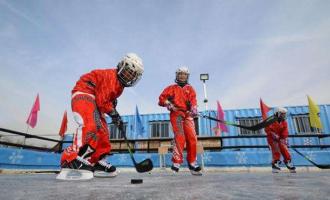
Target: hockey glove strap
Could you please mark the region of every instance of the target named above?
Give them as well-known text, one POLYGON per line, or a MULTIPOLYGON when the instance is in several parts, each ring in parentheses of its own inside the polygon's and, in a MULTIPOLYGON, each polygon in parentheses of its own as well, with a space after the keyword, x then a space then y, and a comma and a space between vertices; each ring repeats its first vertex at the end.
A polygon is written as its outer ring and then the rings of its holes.
POLYGON ((112 119, 112 123, 116 125, 119 129, 122 129, 123 127, 123 122, 121 118, 121 117, 116 109, 115 109, 110 113, 109 114, 109 115, 112 119))

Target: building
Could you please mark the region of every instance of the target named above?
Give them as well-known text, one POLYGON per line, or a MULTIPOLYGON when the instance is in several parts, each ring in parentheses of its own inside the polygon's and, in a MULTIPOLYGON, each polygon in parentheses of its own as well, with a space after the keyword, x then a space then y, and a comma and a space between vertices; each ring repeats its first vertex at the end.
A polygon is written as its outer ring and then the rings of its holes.
MULTIPOLYGON (((128 115, 122 117, 125 124, 127 137, 130 139, 164 139, 173 138, 173 133, 169 119, 169 113, 163 113, 159 114, 148 114, 140 115, 142 124, 144 131, 135 131, 137 116, 135 115, 128 115)), ((287 120, 289 127, 289 136, 312 134, 330 134, 330 105, 326 105, 320 105, 320 118, 324 129, 315 129, 310 126, 308 106, 294 106, 284 107, 288 109, 287 120)), ((260 109, 254 108, 249 109, 245 109, 225 110, 225 120, 228 121, 243 125, 253 125, 262 120, 260 109)), ((195 122, 196 130, 199 138, 215 136, 215 132, 216 122, 211 120, 199 117, 195 122)), ((267 145, 266 139, 258 137, 242 138, 224 139, 222 146, 246 146, 267 145)), ((295 145, 309 145, 330 144, 330 138, 306 137, 293 137, 289 139, 289 143, 295 145)), ((221 136, 256 136, 265 135, 264 130, 256 131, 255 132, 242 129, 232 126, 227 126, 229 131, 228 133, 221 133, 221 136)), ((111 122, 108 118, 110 133, 111 131, 110 140, 114 141, 118 139, 122 138, 115 126, 111 122)), ((216 110, 209 110, 211 111, 203 112, 202 114, 216 117, 216 110)), ((268 114, 269 115, 273 114, 271 110, 268 114)))
MULTIPOLYGON (((271 156, 263 130, 253 132, 240 129, 232 126, 228 126, 228 133, 222 133, 221 137, 215 136, 213 128, 217 124, 204 118, 197 118, 196 123, 198 136, 198 140, 206 150, 198 155, 198 162, 203 164, 207 167, 233 167, 270 166, 271 156)), ((140 115, 140 124, 138 115, 131 115, 123 116, 123 120, 125 124, 127 135, 132 148, 136 150, 134 155, 138 162, 146 158, 150 158, 156 167, 171 165, 171 152, 165 153, 162 158, 157 150, 163 142, 170 146, 173 134, 169 121, 169 113, 163 113, 161 114, 150 114, 140 115)), ((310 127, 308 115, 309 111, 307 106, 294 106, 286 107, 288 110, 287 119, 289 127, 289 145, 296 148, 303 154, 316 163, 329 165, 330 161, 330 105, 320 105, 320 117, 323 127, 322 129, 314 129, 310 127)), ((60 154, 55 152, 49 152, 17 148, 6 145, 0 148, 0 169, 19 169, 59 170, 60 154)), ((120 167, 132 167, 133 164, 127 150, 126 142, 121 137, 116 128, 111 124, 111 120, 107 119, 111 133, 110 137, 113 155, 109 157, 109 161, 113 164, 120 167)), ((225 110, 225 120, 245 125, 252 125, 261 120, 261 114, 259 109, 239 109, 235 110, 225 110)), ((315 166, 305 158, 291 150, 293 162, 297 166, 315 166)), ((201 113, 215 118, 216 112, 212 110, 212 111, 201 113)), ((67 134, 64 141, 72 142, 72 135, 67 134)), ((68 145, 68 143, 64 143, 64 147, 68 145)))

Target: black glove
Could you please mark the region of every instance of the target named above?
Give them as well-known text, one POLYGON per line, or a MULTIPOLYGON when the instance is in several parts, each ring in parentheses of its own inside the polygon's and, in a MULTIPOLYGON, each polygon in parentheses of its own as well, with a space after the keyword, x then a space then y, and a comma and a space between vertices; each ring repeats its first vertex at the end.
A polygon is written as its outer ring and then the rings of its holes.
POLYGON ((117 100, 116 98, 114 101, 112 101, 113 108, 116 109, 118 101, 117 100))
POLYGON ((123 127, 123 122, 121 118, 121 117, 116 109, 115 109, 110 113, 109 114, 109 115, 112 119, 112 123, 116 125, 121 131, 123 127))

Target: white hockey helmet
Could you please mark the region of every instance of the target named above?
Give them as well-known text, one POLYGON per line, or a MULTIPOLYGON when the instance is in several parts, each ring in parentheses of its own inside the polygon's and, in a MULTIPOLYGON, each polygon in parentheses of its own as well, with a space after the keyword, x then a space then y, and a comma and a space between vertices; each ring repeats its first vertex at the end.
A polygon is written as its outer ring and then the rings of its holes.
POLYGON ((135 85, 141 78, 144 71, 142 60, 137 54, 133 53, 128 53, 128 54, 124 56, 117 66, 117 74, 120 82, 126 87, 130 87, 135 85))
POLYGON ((282 107, 278 107, 274 108, 274 115, 275 115, 281 120, 279 121, 284 120, 286 119, 287 109, 286 109, 282 107))
POLYGON ((274 113, 285 114, 287 113, 287 109, 286 109, 282 107, 278 107, 274 108, 274 113))
POLYGON ((175 82, 179 84, 179 85, 182 84, 184 85, 188 83, 190 73, 188 67, 184 66, 179 67, 176 71, 176 77, 175 82), (186 74, 187 76, 186 80, 179 80, 182 78, 179 78, 180 73, 181 74, 186 74))

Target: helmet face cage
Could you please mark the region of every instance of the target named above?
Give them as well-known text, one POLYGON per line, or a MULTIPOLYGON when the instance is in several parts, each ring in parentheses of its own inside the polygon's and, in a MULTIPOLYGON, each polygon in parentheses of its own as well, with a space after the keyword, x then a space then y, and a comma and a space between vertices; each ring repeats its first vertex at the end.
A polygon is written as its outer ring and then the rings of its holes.
POLYGON ((280 121, 284 121, 286 119, 286 115, 287 111, 285 108, 276 108, 275 110, 275 114, 279 119, 280 121))
POLYGON ((175 82, 179 84, 187 84, 189 79, 189 75, 190 75, 189 71, 187 67, 180 67, 176 72, 176 77, 175 82), (182 81, 181 79, 180 81, 180 76, 181 74, 185 74, 187 76, 186 80, 182 81))
POLYGON ((119 62, 118 73, 118 77, 121 83, 126 87, 131 87, 133 86, 141 79, 142 73, 139 73, 136 66, 134 66, 134 64, 123 61, 120 64, 119 62))

